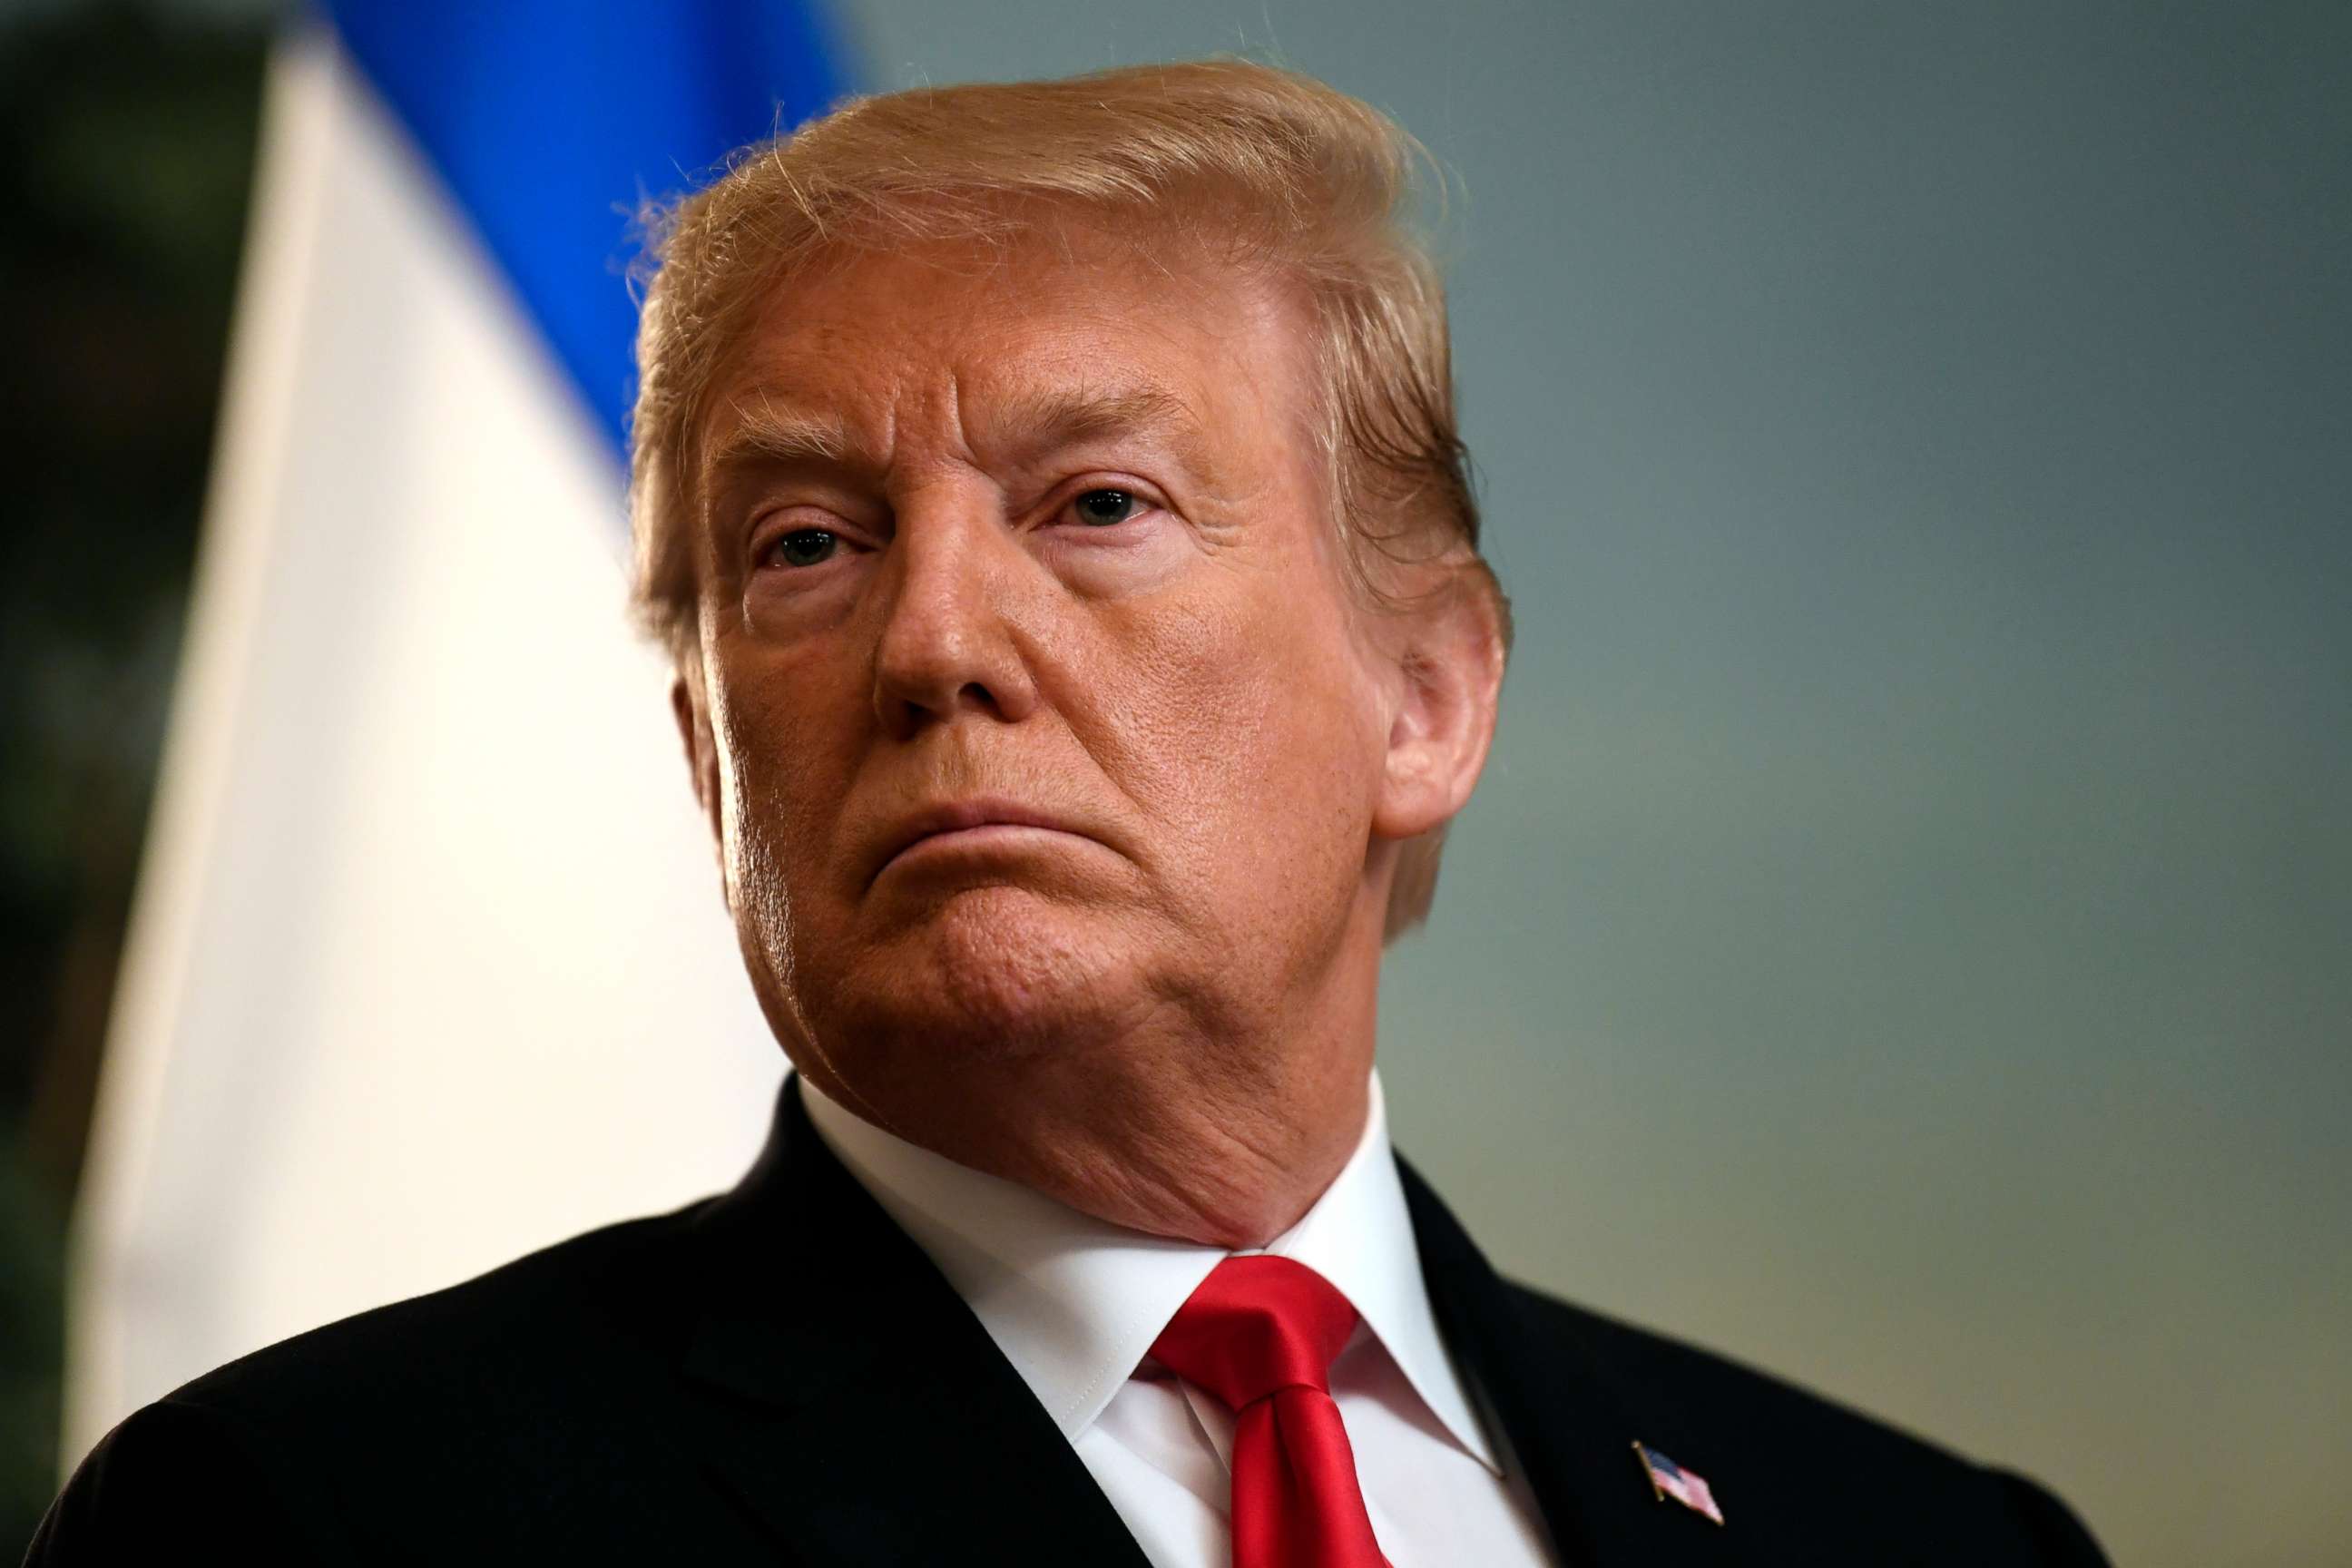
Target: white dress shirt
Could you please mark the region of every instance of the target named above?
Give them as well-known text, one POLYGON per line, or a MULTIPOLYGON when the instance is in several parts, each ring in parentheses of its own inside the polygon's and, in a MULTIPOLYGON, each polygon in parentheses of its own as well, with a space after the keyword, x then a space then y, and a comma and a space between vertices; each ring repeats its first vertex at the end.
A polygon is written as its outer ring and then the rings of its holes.
MULTIPOLYGON (((953 1163, 871 1125, 802 1080, 806 1108, 821 1139, 941 1271, 1070 1442, 1156 1568, 1224 1568, 1230 1562, 1230 1464, 1234 1417, 1218 1400, 1149 1360, 1150 1345, 1227 1251, 1143 1235, 1084 1215, 1029 1189, 953 1163)), ((1298 1223, 1263 1249, 1314 1268, 1357 1308, 1362 1321, 1331 1369, 1331 1394, 1343 1417, 1376 1538, 1393 1568, 1515 1567, 1552 1562, 1531 1496, 1484 1426, 1437 1332, 1387 1131, 1381 1089, 1375 1074, 1364 1134, 1340 1174, 1298 1223)))

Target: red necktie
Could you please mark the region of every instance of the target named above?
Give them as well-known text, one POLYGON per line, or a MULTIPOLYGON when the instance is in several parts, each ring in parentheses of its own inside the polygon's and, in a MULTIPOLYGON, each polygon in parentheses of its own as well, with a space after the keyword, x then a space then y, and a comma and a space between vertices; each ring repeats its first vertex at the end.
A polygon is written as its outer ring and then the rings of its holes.
POLYGON ((1286 1258, 1263 1255, 1227 1258, 1194 1292, 1152 1347, 1152 1354, 1180 1376, 1212 1393, 1236 1414, 1232 1469, 1233 1568, 1387 1568, 1370 1526, 1341 1416, 1328 1392, 1328 1369, 1352 1334, 1359 1315, 1338 1290, 1312 1269, 1286 1258))

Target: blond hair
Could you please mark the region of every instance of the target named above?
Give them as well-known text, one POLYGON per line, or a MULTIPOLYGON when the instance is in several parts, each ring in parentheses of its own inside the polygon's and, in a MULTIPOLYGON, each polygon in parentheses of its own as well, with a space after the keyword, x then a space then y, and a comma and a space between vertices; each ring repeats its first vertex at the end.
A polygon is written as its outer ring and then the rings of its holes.
MULTIPOLYGON (((1436 268, 1408 226, 1420 147, 1378 110, 1305 76, 1242 60, 1216 60, 1117 69, 1056 80, 919 89, 850 101, 788 135, 741 150, 715 183, 650 214, 632 437, 633 600, 641 621, 688 668, 696 635, 698 590, 691 541, 703 410, 773 288, 820 254, 945 238, 1010 237, 1043 208, 1085 216, 1134 216, 1182 228, 1232 258, 1266 266, 1302 288, 1312 305, 1319 391, 1317 426, 1341 551, 1353 586, 1371 603, 1394 611, 1409 602, 1390 586, 1397 566, 1442 565, 1439 592, 1468 586, 1491 597, 1506 649, 1511 634, 1507 603, 1478 550, 1479 520, 1454 417, 1444 300, 1436 268)), ((1404 846, 1386 918, 1391 938, 1424 918, 1433 893, 1442 826, 1404 846)))

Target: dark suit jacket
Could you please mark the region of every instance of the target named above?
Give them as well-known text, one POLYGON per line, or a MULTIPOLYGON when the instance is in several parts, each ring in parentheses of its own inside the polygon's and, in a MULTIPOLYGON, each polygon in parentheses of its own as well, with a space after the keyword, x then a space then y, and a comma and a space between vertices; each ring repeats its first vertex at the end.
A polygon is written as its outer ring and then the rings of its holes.
MULTIPOLYGON (((1074 1451, 946 1281, 816 1139, 789 1080, 765 1151, 736 1190, 686 1209, 583 1235, 451 1289, 359 1315, 234 1362, 134 1414, 90 1454, 49 1512, 27 1559, 39 1565, 183 1562, 800 1564, 1079 1563, 1145 1568, 1141 1553, 1074 1451)), ((2059 1502, 2023 1479, 1981 1468, 1750 1371, 1504 1282, 1410 1167, 1403 1178, 1427 1281, 1447 1344, 1496 1411, 1565 1563, 1655 1568, 1712 1564, 2097 1564, 2099 1551, 2059 1502), (1727 1518, 1723 1527, 1653 1495, 1632 1447, 1638 1438, 1708 1478, 1727 1518)))

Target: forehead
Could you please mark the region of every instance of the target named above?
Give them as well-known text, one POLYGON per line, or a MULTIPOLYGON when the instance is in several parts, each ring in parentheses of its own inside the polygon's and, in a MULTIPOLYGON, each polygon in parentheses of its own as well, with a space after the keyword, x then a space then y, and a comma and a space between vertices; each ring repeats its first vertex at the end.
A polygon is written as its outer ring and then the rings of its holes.
POLYGON ((1134 422, 1188 426, 1207 443, 1226 447, 1247 435, 1288 439, 1306 428, 1309 387, 1305 310, 1261 269, 1222 264, 1175 238, 1064 224, 992 241, 930 241, 894 251, 839 250, 798 271, 761 300, 706 406, 700 443, 706 464, 728 452, 732 435, 785 424, 801 430, 808 443, 885 452, 948 425, 976 442, 1054 423, 1074 440, 1134 422))

